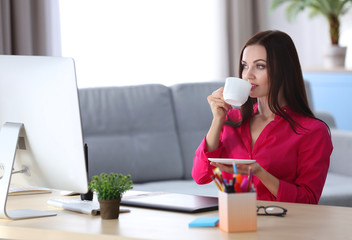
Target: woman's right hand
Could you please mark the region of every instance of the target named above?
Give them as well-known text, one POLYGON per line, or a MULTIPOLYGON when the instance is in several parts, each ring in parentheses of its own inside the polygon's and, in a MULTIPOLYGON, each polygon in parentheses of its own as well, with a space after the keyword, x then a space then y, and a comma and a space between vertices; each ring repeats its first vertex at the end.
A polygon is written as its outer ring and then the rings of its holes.
POLYGON ((232 106, 224 101, 223 94, 223 87, 220 88, 216 90, 210 95, 207 98, 209 104, 213 115, 213 119, 215 120, 219 120, 222 122, 224 122, 226 117, 227 112, 232 108, 232 106))

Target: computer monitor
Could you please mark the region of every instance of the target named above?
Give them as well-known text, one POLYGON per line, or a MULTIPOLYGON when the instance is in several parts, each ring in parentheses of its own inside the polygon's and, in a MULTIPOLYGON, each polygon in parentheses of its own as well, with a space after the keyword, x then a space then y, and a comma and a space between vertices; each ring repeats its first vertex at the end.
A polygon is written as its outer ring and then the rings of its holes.
POLYGON ((6 202, 10 183, 35 186, 84 193, 88 192, 88 181, 86 169, 79 103, 74 61, 70 58, 35 56, 20 56, 0 55, 0 183, 0 218, 19 219, 54 215, 50 212, 42 212, 34 210, 6 210, 6 202))

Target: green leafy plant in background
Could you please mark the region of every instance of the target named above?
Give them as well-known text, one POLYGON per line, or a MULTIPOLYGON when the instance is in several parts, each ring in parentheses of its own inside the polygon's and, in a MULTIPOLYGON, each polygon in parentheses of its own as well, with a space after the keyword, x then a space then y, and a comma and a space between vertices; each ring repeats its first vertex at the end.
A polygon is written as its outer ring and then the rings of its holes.
POLYGON ((93 176, 91 181, 89 185, 90 189, 94 190, 97 194, 97 198, 100 200, 104 200, 121 199, 123 193, 133 188, 133 184, 132 180, 130 180, 131 175, 129 174, 125 176, 122 174, 112 173, 108 174, 104 173, 101 173, 98 177, 98 175, 93 176))
POLYGON ((298 14, 306 9, 310 9, 310 17, 321 15, 327 19, 329 23, 329 30, 331 42, 332 45, 338 45, 339 41, 340 27, 340 16, 341 16, 348 12, 352 5, 352 0, 273 0, 271 7, 272 10, 285 3, 289 4, 286 9, 286 15, 289 21, 294 20, 298 14))

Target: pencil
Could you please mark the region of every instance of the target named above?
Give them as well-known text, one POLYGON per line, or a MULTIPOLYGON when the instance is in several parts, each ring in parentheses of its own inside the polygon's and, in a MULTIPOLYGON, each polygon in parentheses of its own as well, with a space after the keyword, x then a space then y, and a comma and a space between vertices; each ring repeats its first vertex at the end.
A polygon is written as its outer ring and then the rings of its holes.
POLYGON ((211 177, 216 185, 220 191, 223 191, 223 187, 219 184, 214 176, 211 176, 211 177))
POLYGON ((219 168, 215 168, 214 170, 213 168, 213 172, 217 177, 221 184, 222 183, 223 183, 222 173, 220 169, 219 168))

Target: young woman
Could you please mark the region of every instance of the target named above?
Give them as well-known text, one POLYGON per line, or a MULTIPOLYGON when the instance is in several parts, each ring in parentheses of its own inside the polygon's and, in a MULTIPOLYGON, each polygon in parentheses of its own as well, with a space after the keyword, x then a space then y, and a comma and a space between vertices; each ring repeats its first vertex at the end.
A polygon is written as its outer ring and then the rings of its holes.
POLYGON ((305 203, 318 204, 329 167, 330 157, 333 148, 328 127, 325 123, 315 117, 308 104, 303 78, 298 56, 292 39, 285 33, 278 31, 265 31, 256 34, 248 40, 242 50, 240 57, 239 77, 251 83, 252 87, 247 102, 238 109, 234 109, 224 101, 222 94, 223 88, 218 89, 207 98, 213 115, 213 119, 209 131, 195 153, 192 175, 197 184, 204 184, 212 182, 213 168, 218 167, 222 170, 224 178, 232 179, 234 170, 232 165, 210 162, 209 158, 256 159, 256 163, 248 164, 237 164, 237 173, 246 175, 250 167, 253 174, 253 181, 259 200, 305 203))

